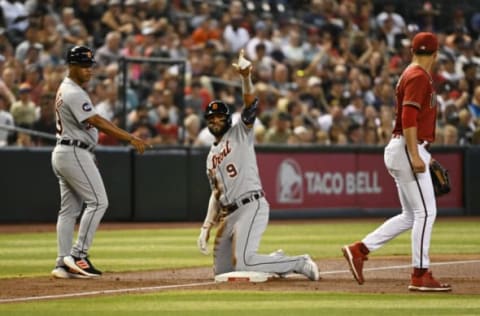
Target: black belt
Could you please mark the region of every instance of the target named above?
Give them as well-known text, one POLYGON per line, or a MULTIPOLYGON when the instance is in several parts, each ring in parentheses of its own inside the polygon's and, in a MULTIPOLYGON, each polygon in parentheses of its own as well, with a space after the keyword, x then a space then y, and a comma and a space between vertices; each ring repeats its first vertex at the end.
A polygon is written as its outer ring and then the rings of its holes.
POLYGON ((425 145, 423 146, 429 153, 430 151, 430 143, 428 142, 423 142, 422 140, 422 143, 419 142, 419 144, 423 144, 425 145))
POLYGON ((265 196, 264 192, 265 191, 261 190, 253 193, 249 196, 238 200, 237 202, 224 206, 223 208, 228 214, 232 213, 238 209, 240 207, 244 205, 259 199, 265 196))
POLYGON ((78 140, 62 139, 58 142, 58 144, 77 147, 93 152, 94 146, 86 144, 81 141, 78 140))

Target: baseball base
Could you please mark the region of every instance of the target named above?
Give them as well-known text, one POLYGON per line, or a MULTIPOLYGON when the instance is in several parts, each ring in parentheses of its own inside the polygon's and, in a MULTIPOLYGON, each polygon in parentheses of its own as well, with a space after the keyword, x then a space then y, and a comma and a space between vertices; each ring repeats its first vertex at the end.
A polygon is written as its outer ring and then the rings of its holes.
POLYGON ((215 282, 219 283, 222 282, 245 282, 258 283, 265 282, 270 279, 275 277, 275 274, 262 272, 250 271, 235 271, 231 272, 215 275, 215 282))

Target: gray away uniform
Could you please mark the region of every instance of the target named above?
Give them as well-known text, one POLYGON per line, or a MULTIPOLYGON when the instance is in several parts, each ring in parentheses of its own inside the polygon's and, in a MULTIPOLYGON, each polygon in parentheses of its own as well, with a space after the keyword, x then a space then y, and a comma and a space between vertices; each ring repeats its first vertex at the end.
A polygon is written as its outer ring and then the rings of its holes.
POLYGON ((57 224, 57 237, 58 249, 57 266, 64 266, 63 257, 70 255, 77 257, 85 257, 92 243, 94 235, 103 216, 108 206, 106 191, 92 151, 98 141, 98 130, 84 121, 90 117, 94 116, 96 113, 88 94, 78 85, 68 77, 63 80, 58 90, 55 103, 57 124, 57 144, 52 153, 52 168, 59 180, 61 199, 61 204, 57 224), (80 222, 77 242, 72 246, 76 219, 80 216, 84 202, 86 206, 80 222))
MULTIPOLYGON (((231 210, 223 220, 217 230, 214 249, 214 275, 235 271, 253 271, 282 274, 301 271, 307 260, 305 256, 286 256, 281 252, 276 252, 270 255, 257 254, 261 239, 269 221, 269 205, 264 196, 259 176, 254 147, 254 140, 253 129, 246 126, 242 119, 237 124, 231 127, 223 136, 220 142, 212 145, 207 160, 207 170, 213 170, 222 193, 219 199, 221 205, 231 210)), ((209 179, 213 190, 214 180, 209 179)))

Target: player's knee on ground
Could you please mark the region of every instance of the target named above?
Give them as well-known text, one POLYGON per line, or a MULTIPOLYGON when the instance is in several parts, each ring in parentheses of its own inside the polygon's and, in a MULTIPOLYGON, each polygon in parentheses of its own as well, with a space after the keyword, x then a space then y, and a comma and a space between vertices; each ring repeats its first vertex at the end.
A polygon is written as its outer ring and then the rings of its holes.
POLYGON ((249 253, 247 253, 238 258, 237 259, 235 270, 238 271, 248 271, 252 270, 252 271, 256 269, 256 267, 252 265, 253 261, 253 256, 255 256, 257 254, 253 252, 249 253))
POLYGON ((214 265, 214 275, 217 275, 234 271, 236 271, 235 266, 234 268, 233 264, 227 264, 225 261, 221 263, 217 262, 214 265))

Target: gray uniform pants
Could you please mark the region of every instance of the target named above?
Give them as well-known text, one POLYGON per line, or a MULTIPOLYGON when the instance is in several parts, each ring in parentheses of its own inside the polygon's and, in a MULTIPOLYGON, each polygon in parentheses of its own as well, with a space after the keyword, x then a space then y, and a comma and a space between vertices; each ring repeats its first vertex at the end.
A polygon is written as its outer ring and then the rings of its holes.
POLYGON ((52 154, 52 166, 55 174, 59 180, 61 199, 61 205, 57 221, 57 244, 58 250, 57 265, 63 265, 63 257, 70 255, 78 257, 85 257, 93 241, 94 236, 100 222, 108 206, 108 201, 104 185, 99 171, 96 165, 94 155, 87 150, 72 146, 61 145, 57 145, 52 154), (77 241, 72 245, 76 221, 80 214, 84 203, 86 205, 80 222, 77 241))
POLYGON ((282 274, 300 271, 305 263, 305 256, 289 256, 279 253, 272 255, 257 254, 262 236, 267 226, 269 218, 269 205, 265 198, 260 199, 249 203, 242 206, 228 216, 224 218, 217 230, 217 234, 215 239, 214 256, 214 271, 215 275, 235 271, 253 271, 282 274))

